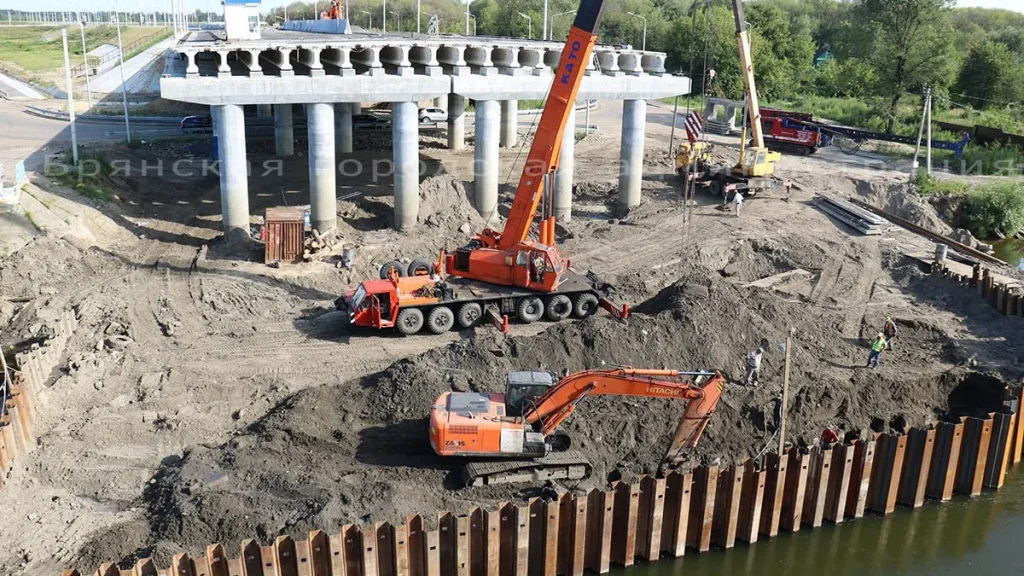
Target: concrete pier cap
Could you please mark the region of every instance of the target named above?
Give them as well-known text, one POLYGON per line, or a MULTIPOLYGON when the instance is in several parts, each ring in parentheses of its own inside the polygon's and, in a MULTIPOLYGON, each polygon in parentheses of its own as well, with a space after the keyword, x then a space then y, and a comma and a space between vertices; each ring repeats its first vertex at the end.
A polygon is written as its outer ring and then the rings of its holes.
MULTIPOLYGON (((292 155, 293 131, 289 105, 304 104, 308 116, 310 176, 315 226, 333 227, 336 182, 327 173, 327 165, 337 161, 334 154, 352 151, 351 114, 359 114, 359 102, 392 103, 395 165, 410 167, 395 172, 396 228, 407 229, 415 223, 418 201, 418 127, 411 122, 417 115, 415 103, 430 102, 448 106, 448 147, 456 151, 465 148, 466 99, 476 101, 474 166, 475 204, 486 216, 496 213, 499 145, 515 145, 516 101, 546 99, 564 43, 478 36, 434 36, 411 34, 323 34, 307 31, 265 30, 260 40, 224 41, 217 31, 190 32, 172 48, 186 65, 171 67, 161 80, 162 98, 213 106, 217 117, 226 118, 217 128, 223 161, 237 167, 245 158, 244 124, 239 117, 242 106, 256 106, 262 116, 274 109, 276 153, 280 156, 292 155)), ((626 208, 639 201, 639 174, 643 164, 626 151, 642 139, 643 101, 690 93, 691 79, 665 73, 665 53, 636 50, 629 46, 596 45, 577 99, 631 102, 624 119, 623 168, 620 203, 626 208)), ((240 238, 248 214, 247 187, 234 169, 222 181, 222 209, 227 233, 240 238)), ((566 221, 570 216, 573 145, 567 141, 556 196, 558 216, 566 221)))

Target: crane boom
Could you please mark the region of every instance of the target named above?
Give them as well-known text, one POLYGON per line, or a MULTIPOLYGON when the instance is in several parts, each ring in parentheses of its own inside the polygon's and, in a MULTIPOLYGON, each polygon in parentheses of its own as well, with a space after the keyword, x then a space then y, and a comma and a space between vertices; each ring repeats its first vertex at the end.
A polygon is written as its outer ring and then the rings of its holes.
POLYGON ((507 222, 496 245, 499 250, 510 251, 527 239, 542 195, 544 178, 557 168, 562 138, 569 115, 577 97, 582 79, 597 40, 596 30, 604 0, 582 0, 578 9, 559 62, 517 189, 507 222))
POLYGON ((751 53, 751 46, 749 34, 745 27, 742 6, 742 0, 733 0, 733 11, 736 28, 740 62, 748 104, 749 121, 751 128, 751 135, 754 148, 760 149, 765 147, 758 97, 751 53))

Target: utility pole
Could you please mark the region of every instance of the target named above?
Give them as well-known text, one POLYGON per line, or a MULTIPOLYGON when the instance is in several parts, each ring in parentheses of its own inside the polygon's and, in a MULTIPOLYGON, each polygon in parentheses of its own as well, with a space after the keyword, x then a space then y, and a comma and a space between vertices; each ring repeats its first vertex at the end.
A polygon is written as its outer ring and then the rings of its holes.
POLYGON ((674 133, 676 125, 678 109, 679 97, 677 94, 674 99, 673 116, 673 120, 670 131, 670 138, 668 150, 670 158, 673 150, 674 140, 674 133))
POLYGON ((549 0, 544 0, 543 19, 543 27, 541 40, 548 39, 548 24, 549 4, 549 0))
POLYGON ((470 33, 470 7, 472 0, 466 0, 465 34, 467 37, 470 33))
POLYGON ((926 166, 927 174, 932 175, 932 109, 933 104, 932 93, 930 86, 927 90, 927 135, 926 160, 926 166))
POLYGON ((419 35, 421 31, 421 16, 422 12, 421 7, 421 0, 417 0, 417 22, 416 31, 419 35))
POLYGON ((119 63, 121 82, 121 86, 127 142, 130 146, 131 142, 131 138, 127 100, 127 88, 125 84, 123 51, 120 27, 120 20, 115 20, 117 27, 117 31, 119 55, 119 63))
POLYGON ((91 109, 93 105, 91 97, 91 89, 89 75, 90 77, 88 63, 84 22, 79 21, 81 33, 83 52, 84 70, 86 79, 87 91, 87 96, 89 109, 91 109))
POLYGON ((77 140, 75 120, 75 112, 73 96, 73 88, 68 47, 66 29, 61 29, 66 76, 67 90, 67 97, 70 127, 72 142, 73 165, 78 166, 78 157, 77 140))
POLYGON ((779 443, 778 454, 781 458, 784 452, 786 427, 786 416, 788 400, 788 389, 790 377, 790 364, 792 344, 792 336, 795 330, 790 327, 789 334, 786 339, 785 350, 785 358, 784 379, 780 411, 779 436, 779 443))

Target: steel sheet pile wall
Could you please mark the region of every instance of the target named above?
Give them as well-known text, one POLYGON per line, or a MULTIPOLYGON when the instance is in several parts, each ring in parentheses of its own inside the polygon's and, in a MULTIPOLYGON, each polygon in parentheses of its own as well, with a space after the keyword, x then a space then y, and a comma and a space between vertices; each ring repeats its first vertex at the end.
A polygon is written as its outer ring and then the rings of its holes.
POLYGON ((0 489, 4 488, 8 476, 17 462, 33 450, 35 443, 34 427, 35 409, 39 393, 52 371, 57 367, 67 342, 77 325, 77 320, 73 312, 69 310, 62 314, 57 323, 53 326, 54 336, 46 340, 41 347, 37 345, 28 351, 16 355, 17 372, 12 380, 12 386, 6 398, 0 398, 4 405, 3 415, 0 419, 0 489))
POLYGON ((945 281, 964 290, 974 292, 983 298, 1000 313, 1007 316, 1024 316, 1024 293, 1019 285, 1007 285, 999 283, 988 269, 978 264, 974 266, 972 275, 968 276, 954 272, 941 263, 934 263, 932 267, 932 274, 945 281))
MULTIPOLYGON (((908 431, 907 435, 879 434, 874 440, 767 456, 761 468, 749 460, 731 467, 701 466, 690 472, 671 472, 664 478, 643 477, 636 483, 616 483, 608 490, 595 490, 585 495, 564 494, 556 501, 533 500, 521 504, 501 503, 493 511, 473 507, 466 515, 440 514, 435 524, 415 515, 398 524, 377 523, 370 527, 346 525, 334 536, 316 530, 300 541, 283 536, 267 547, 248 539, 229 555, 221 544, 210 545, 200 556, 177 555, 169 568, 159 569, 147 558, 126 571, 106 563, 95 572, 96 576, 579 576, 586 572, 607 573, 612 563, 629 567, 639 560, 650 562, 683 556, 687 549, 698 552, 776 536, 780 527, 789 532, 862 517, 866 509, 885 515, 892 513, 898 504, 918 508, 926 498, 947 501, 954 492, 971 496, 1002 485, 1006 469, 1021 460, 1024 423, 1012 413, 1022 398, 1022 389, 1014 389, 1004 405, 1006 412, 908 431)), ((64 576, 81 576, 78 571, 68 570, 64 576)))

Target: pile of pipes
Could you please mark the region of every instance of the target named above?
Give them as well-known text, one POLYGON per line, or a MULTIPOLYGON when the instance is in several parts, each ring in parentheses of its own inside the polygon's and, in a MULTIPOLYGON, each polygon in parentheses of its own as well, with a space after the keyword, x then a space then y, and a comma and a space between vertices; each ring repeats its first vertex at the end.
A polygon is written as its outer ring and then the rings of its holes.
POLYGON ((815 207, 864 235, 877 235, 882 233, 881 226, 885 223, 885 219, 853 204, 843 200, 822 195, 817 195, 813 201, 815 207))

